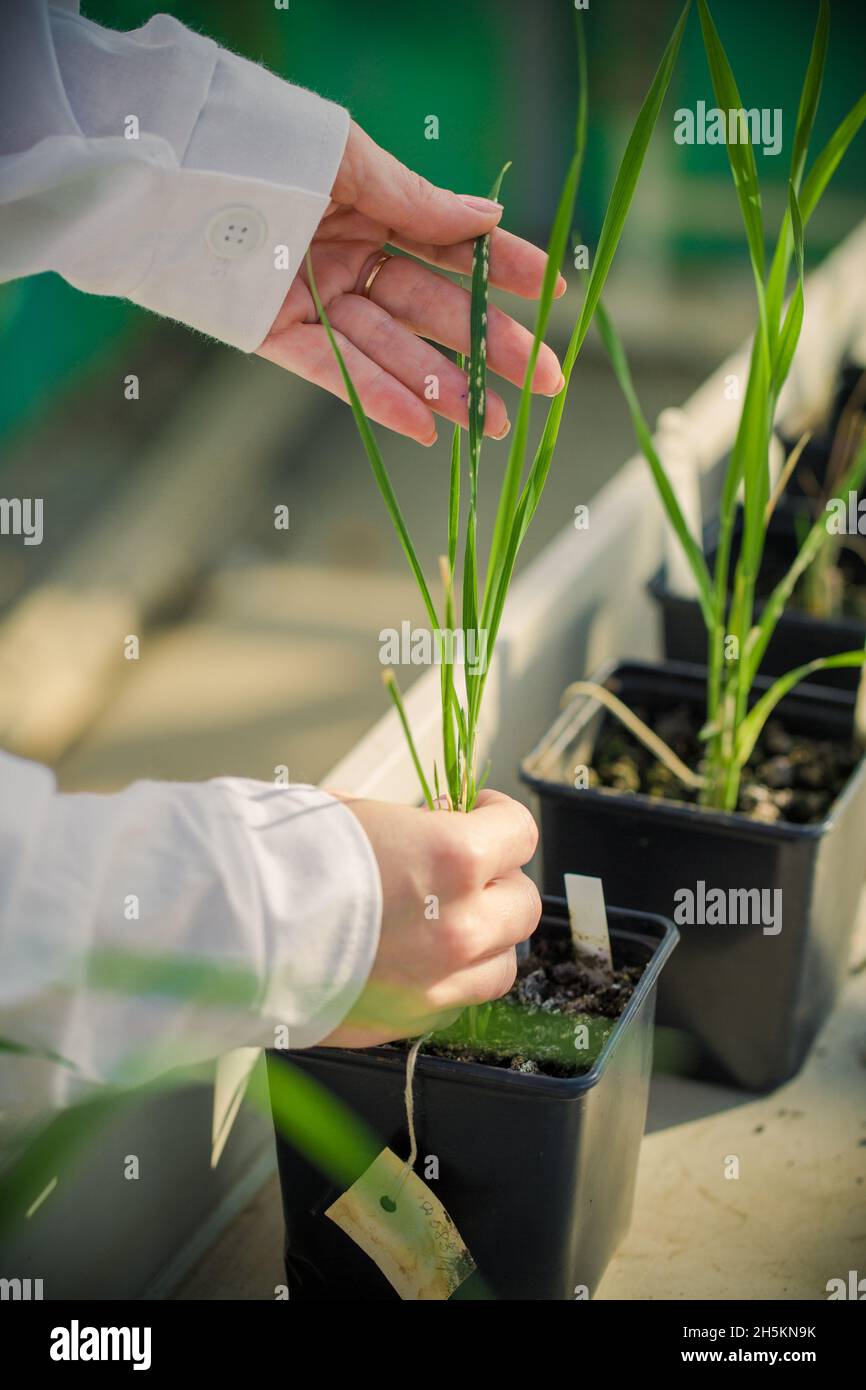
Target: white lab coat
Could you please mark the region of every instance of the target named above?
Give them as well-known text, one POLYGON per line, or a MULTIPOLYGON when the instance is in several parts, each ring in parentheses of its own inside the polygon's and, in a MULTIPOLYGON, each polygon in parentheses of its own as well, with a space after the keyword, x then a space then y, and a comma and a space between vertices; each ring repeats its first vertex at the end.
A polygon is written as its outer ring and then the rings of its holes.
MULTIPOLYGON (((61 1104, 97 1083, 154 1075, 166 1066, 209 1058, 228 1048, 286 1042, 300 1048, 318 1042, 340 1022, 364 987, 376 955, 381 914, 381 888, 375 856, 358 820, 346 807, 317 789, 223 779, 205 784, 139 783, 116 795, 59 794, 47 768, 0 753, 0 1042, 26 1051, 0 1051, 0 1104, 61 1104), (206 991, 187 967, 197 963, 228 971, 232 987, 206 991)), ((248 352, 264 340, 325 208, 349 130, 347 112, 277 78, 162 14, 132 33, 112 33, 78 16, 74 7, 23 0, 6 8, 0 58, 0 281, 53 269, 85 291, 122 296, 248 352)))
POLYGON ((348 135, 348 112, 288 83, 160 14, 131 34, 108 31, 44 0, 25 0, 5 7, 0 52, 0 281, 53 269, 82 290, 126 298, 248 352, 265 339, 325 209, 348 135))

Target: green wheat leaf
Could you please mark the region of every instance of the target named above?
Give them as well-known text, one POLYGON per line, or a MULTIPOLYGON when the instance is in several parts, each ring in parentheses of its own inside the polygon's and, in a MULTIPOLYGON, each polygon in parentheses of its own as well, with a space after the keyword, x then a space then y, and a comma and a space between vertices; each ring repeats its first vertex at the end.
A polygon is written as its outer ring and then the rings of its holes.
POLYGON ((374 476, 424 602, 432 626, 435 630, 440 626, 431 595, 388 473, 366 415, 319 295, 314 276, 311 257, 308 251, 306 261, 310 289, 319 315, 338 363, 358 430, 368 456, 374 476))
POLYGON ((866 119, 866 92, 858 100, 837 128, 824 148, 815 160, 803 185, 800 197, 800 205, 804 224, 808 222, 835 171, 853 139, 866 119))
MULTIPOLYGON (((765 258, 761 199, 754 152, 750 139, 731 141, 731 131, 728 125, 726 147, 746 234, 756 283, 762 296, 765 258)), ((717 105, 726 114, 743 109, 743 103, 729 62, 708 7, 706 0, 698 0, 701 27, 717 105)))
POLYGON ((654 481, 668 519, 676 534, 694 576, 703 617, 708 628, 713 627, 715 612, 711 578, 703 552, 697 540, 693 537, 661 460, 655 448, 652 436, 636 393, 623 346, 601 301, 596 309, 596 322, 618 382, 628 405, 637 441, 651 470, 654 481))
POLYGON ((497 510, 488 563, 483 604, 484 622, 489 618, 491 601, 501 574, 518 501, 527 444, 532 396, 532 382, 540 348, 546 330, 557 281, 565 252, 585 156, 587 133, 588 86, 586 48, 582 14, 577 17, 578 71, 578 104, 574 150, 561 193, 550 236, 533 340, 522 387, 519 406, 497 510))
POLYGON ((488 649, 492 648, 497 634, 518 551, 536 510, 545 485, 558 435, 571 374, 598 304, 622 234, 649 143, 668 89, 681 44, 689 7, 687 3, 673 32, 635 123, 620 164, 604 219, 582 306, 563 364, 565 386, 550 405, 543 434, 516 509, 504 558, 485 613, 485 626, 488 632, 488 649))
POLYGON ((736 744, 736 762, 741 767, 746 763, 768 718, 781 700, 798 684, 817 672, 828 670, 863 666, 866 662, 866 651, 856 650, 816 659, 801 665, 777 679, 755 704, 738 726, 736 744))
POLYGON ((388 693, 395 707, 419 781, 426 804, 431 811, 434 806, 433 797, 422 767, 399 689, 392 671, 385 672, 385 682, 388 693))
MULTIPOLYGON (((750 686, 754 680, 769 642, 798 582, 830 538, 827 525, 828 518, 825 511, 811 525, 802 540, 795 558, 786 573, 773 589, 764 606, 760 620, 751 634, 743 654, 750 686)), ((850 490, 858 492, 866 479, 866 440, 858 450, 839 487, 839 495, 846 498, 850 490)))

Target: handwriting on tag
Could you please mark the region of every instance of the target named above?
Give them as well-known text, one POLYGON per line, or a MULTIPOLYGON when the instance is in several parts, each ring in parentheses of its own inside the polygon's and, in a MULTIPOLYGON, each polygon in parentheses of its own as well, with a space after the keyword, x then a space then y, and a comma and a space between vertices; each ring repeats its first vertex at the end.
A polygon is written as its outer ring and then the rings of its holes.
POLYGON ((337 1224, 376 1264, 404 1301, 447 1300, 475 1269, 475 1263, 445 1207, 427 1185, 390 1148, 385 1148, 358 1180, 327 1209, 325 1215, 337 1224))

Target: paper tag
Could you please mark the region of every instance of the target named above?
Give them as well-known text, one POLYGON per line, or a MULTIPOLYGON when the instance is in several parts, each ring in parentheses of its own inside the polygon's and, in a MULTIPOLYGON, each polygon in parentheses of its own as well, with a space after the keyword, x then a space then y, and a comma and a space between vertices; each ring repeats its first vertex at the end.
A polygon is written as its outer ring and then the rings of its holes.
POLYGON ((447 1300, 477 1267, 453 1222, 437 1196, 392 1150, 386 1148, 360 1177, 325 1213, 373 1260, 404 1301, 447 1300))
POLYGON ((602 882, 600 878, 566 873, 564 877, 572 939, 576 956, 590 970, 598 971, 609 978, 613 970, 613 966, 602 882))
POLYGON ((257 1048, 239 1048, 218 1058, 214 1084, 214 1092, 212 1122, 211 1167, 216 1168, 230 1134, 245 1094, 249 1078, 262 1052, 257 1048))

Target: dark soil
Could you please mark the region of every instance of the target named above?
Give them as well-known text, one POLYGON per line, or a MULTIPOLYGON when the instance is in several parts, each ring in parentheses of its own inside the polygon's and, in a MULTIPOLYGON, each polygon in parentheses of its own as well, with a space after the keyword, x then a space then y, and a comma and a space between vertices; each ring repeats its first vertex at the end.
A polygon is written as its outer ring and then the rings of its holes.
MULTIPOLYGON (((810 824, 821 821, 847 782, 863 753, 854 743, 817 739, 789 731, 782 720, 772 718, 766 725, 744 770, 737 809, 750 818, 768 823, 810 824)), ((680 802, 697 802, 698 794, 687 788, 613 717, 604 721, 596 746, 588 784, 680 802)), ((689 767, 700 770, 704 747, 698 736, 703 717, 695 707, 683 701, 660 713, 637 705, 632 708, 689 767)))
MULTIPOLYGON (((866 558, 861 548, 864 538, 857 537, 853 547, 845 546, 840 549, 837 561, 827 572, 827 600, 829 604, 829 616, 833 618, 847 618, 861 622, 866 621, 866 558)), ((766 599, 790 568, 800 544, 794 538, 789 542, 771 535, 767 542, 756 591, 759 598, 766 599)), ((809 574, 801 577, 789 602, 788 611, 810 612, 809 574)), ((812 513, 804 514, 807 523, 812 520, 812 513)))
POLYGON ((424 1054, 474 1062, 525 1073, 564 1077, 577 1076, 590 1069, 631 997, 644 969, 643 965, 629 965, 615 970, 607 983, 595 983, 573 957, 571 942, 565 937, 538 936, 532 942, 532 953, 519 964, 518 979, 509 994, 503 999, 474 1010, 466 1010, 456 1024, 434 1036, 422 1049, 424 1054))

